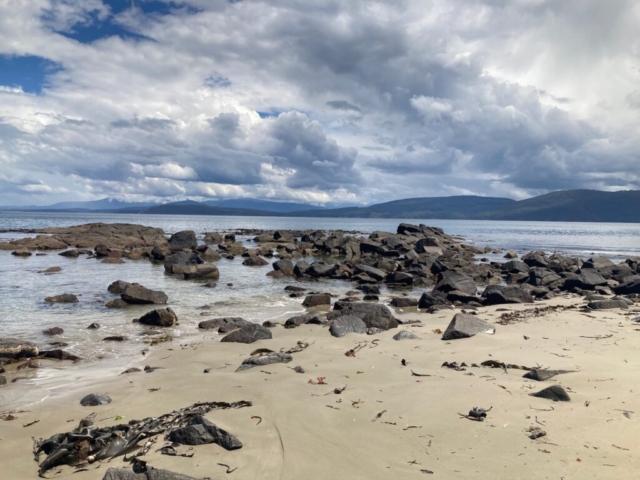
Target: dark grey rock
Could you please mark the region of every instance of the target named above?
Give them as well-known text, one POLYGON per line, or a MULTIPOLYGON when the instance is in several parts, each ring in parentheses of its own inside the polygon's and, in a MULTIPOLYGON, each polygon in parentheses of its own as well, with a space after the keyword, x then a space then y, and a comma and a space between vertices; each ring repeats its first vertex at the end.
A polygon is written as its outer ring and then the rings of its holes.
POLYGON ((278 363, 287 363, 293 360, 293 358, 290 354, 273 352, 262 355, 258 355, 252 356, 244 360, 240 366, 238 367, 237 372, 246 370, 258 366, 263 366, 278 363))
POLYGON ((174 311, 170 307, 165 309, 157 309, 149 312, 144 315, 139 319, 139 323, 146 325, 162 327, 170 327, 175 325, 178 321, 178 319, 174 311))
POLYGON ((482 295, 485 299, 486 305, 493 305, 519 303, 532 303, 533 299, 530 293, 519 287, 513 286, 491 285, 486 287, 482 295))
POLYGON ((502 264, 501 269, 505 272, 514 274, 519 273, 524 273, 528 274, 530 267, 525 263, 521 261, 516 260, 512 260, 502 264))
POLYGON ((444 295, 440 294, 435 294, 431 292, 425 292, 419 300, 418 304, 418 308, 423 309, 427 309, 436 306, 449 307, 453 305, 444 295))
POLYGON ((121 298, 117 298, 112 300, 111 300, 105 304, 105 307, 108 308, 116 309, 125 308, 129 306, 130 304, 125 301, 121 298))
POLYGON ((130 304, 165 304, 168 299, 167 295, 161 291, 155 291, 147 288, 137 283, 128 284, 121 295, 122 300, 130 304))
POLYGON ((189 230, 187 231, 181 231, 174 234, 170 237, 168 246, 171 251, 178 251, 186 249, 195 249, 197 246, 197 242, 196 235, 194 231, 189 230))
POLYGON ((532 369, 522 377, 525 378, 537 381, 545 381, 556 376, 562 374, 571 373, 574 371, 564 370, 537 369, 532 369))
POLYGON ((131 283, 120 280, 117 280, 108 286, 108 291, 111 293, 116 294, 120 294, 124 293, 125 288, 131 283))
POLYGON ((242 264, 242 265, 247 266, 263 266, 268 265, 268 262, 262 258, 258 256, 254 256, 256 257, 249 257, 244 260, 242 264))
POLYGON ((45 301, 49 303, 78 303, 78 299, 75 295, 66 293, 60 295, 45 297, 45 301))
POLYGON ((471 277, 454 270, 449 270, 439 273, 438 282, 432 291, 447 293, 456 290, 467 294, 474 295, 477 293, 477 287, 474 281, 471 277))
POLYGON ((392 299, 390 303, 392 307, 401 308, 406 308, 417 307, 419 302, 418 299, 409 297, 397 297, 392 299))
POLYGON ((640 276, 636 275, 635 276, 627 277, 624 282, 612 288, 615 294, 620 295, 640 294, 640 276))
POLYGON ((408 330, 401 330, 393 336, 393 340, 410 340, 419 339, 419 337, 412 332, 408 330))
POLYGON ((451 340, 455 339, 468 338, 480 333, 484 333, 491 334, 495 333, 495 328, 490 324, 473 315, 458 313, 454 317, 447 328, 442 337, 442 340, 451 340))
POLYGON ((338 301, 334 305, 334 310, 331 314, 331 318, 335 318, 342 315, 355 316, 363 320, 366 326, 370 328, 379 328, 383 330, 387 330, 398 327, 398 322, 389 309, 385 305, 366 303, 355 303, 338 301))
POLYGON ((584 290, 594 290, 597 286, 606 285, 608 281, 599 273, 592 269, 583 268, 580 274, 577 275, 573 278, 566 278, 562 289, 569 290, 577 288, 584 290))
POLYGON ((297 327, 301 325, 310 323, 317 324, 323 324, 324 322, 320 316, 316 313, 311 312, 305 315, 300 315, 292 317, 286 320, 284 327, 288 329, 297 327))
POLYGON ((294 267, 293 263, 289 260, 282 259, 277 261, 272 264, 274 270, 280 272, 286 276, 290 276, 294 274, 294 267))
POLYGON ((591 309, 597 310, 614 309, 618 308, 623 309, 627 309, 634 303, 626 298, 620 297, 615 297, 610 299, 591 302, 586 305, 591 309))
POLYGON ((272 334, 270 330, 258 324, 251 324, 237 330, 222 338, 221 342, 243 343, 248 344, 253 343, 259 340, 263 340, 272 339, 272 334))
POLYGON ((102 393, 95 394, 90 394, 84 397, 80 401, 81 406, 94 406, 105 405, 111 403, 112 399, 106 394, 102 393))
POLYGON ((553 385, 542 390, 528 395, 533 396, 539 398, 543 398, 555 401, 562 401, 567 402, 571 400, 569 395, 563 387, 559 385, 553 385))
POLYGON ((355 265, 354 271, 358 274, 364 273, 371 278, 379 282, 383 281, 386 278, 387 274, 385 271, 366 265, 362 264, 363 265, 355 265))
POLYGON ((50 327, 52 328, 44 329, 42 333, 49 336, 60 335, 64 333, 63 329, 59 327, 50 327))
POLYGON ((345 315, 339 317, 333 321, 329 329, 332 336, 337 337, 342 337, 350 333, 365 334, 367 330, 367 326, 361 318, 350 315, 345 315))
POLYGON ((173 430, 167 436, 168 440, 175 443, 186 445, 198 445, 215 443, 228 450, 234 450, 242 448, 242 443, 234 436, 228 432, 220 428, 202 416, 197 415, 190 420, 187 426, 173 430))
POLYGON ((216 280, 220 278, 219 269, 213 264, 198 264, 196 265, 191 265, 184 267, 182 272, 185 280, 205 279, 206 280, 216 280))
POLYGON ((123 468, 109 468, 102 480, 198 480, 196 478, 161 469, 151 469, 144 473, 135 474, 131 469, 123 468))
POLYGON ((304 307, 309 308, 319 306, 325 306, 323 305, 329 306, 331 303, 331 297, 329 293, 325 294, 317 294, 307 295, 302 304, 304 307))
POLYGON ((198 328, 208 330, 215 330, 221 333, 225 333, 247 326, 252 325, 252 323, 240 317, 225 317, 223 318, 217 318, 203 321, 199 323, 198 328))

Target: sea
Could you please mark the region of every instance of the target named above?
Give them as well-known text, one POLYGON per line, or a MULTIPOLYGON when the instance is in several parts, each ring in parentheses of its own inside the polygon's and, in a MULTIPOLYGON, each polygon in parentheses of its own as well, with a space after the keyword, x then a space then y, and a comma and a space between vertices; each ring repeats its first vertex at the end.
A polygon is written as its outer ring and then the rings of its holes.
MULTIPOLYGON (((305 285, 311 290, 343 294, 352 284, 342 281, 297 281, 293 279, 275 279, 265 276, 273 267, 242 267, 242 258, 218 260, 220 279, 215 289, 164 274, 164 266, 144 260, 128 261, 121 265, 102 264, 94 259, 61 257, 55 252, 24 258, 12 256, 9 251, 0 251, 0 336, 34 341, 46 348, 50 341, 66 342, 64 349, 83 358, 79 364, 28 370, 27 378, 18 382, 20 386, 0 387, 0 412, 14 405, 38 401, 62 389, 84 375, 112 375, 139 359, 143 350, 148 349, 148 329, 131 321, 152 309, 148 306, 134 306, 124 309, 106 309, 105 302, 117 297, 106 290, 115 279, 135 282, 167 293, 170 305, 178 315, 180 325, 170 330, 177 343, 204 336, 197 326, 200 321, 217 317, 238 316, 254 322, 281 321, 304 311, 300 298, 290 298, 283 288, 289 284, 305 285), (78 296, 80 303, 67 305, 45 303, 44 297, 70 292, 78 296), (64 333, 52 339, 41 332, 54 326, 64 328, 64 333), (103 337, 122 334, 128 339, 123 342, 104 342, 103 337), (37 272, 55 266, 63 268, 60 274, 44 275, 37 272), (95 322, 102 326, 97 330, 88 330, 87 326, 95 322)), ((606 256, 617 262, 640 255, 640 224, 482 221, 419 219, 383 219, 199 216, 47 212, 6 212, 0 212, 0 242, 32 235, 18 233, 11 230, 72 226, 89 223, 133 223, 162 228, 168 234, 183 230, 194 230, 201 240, 207 231, 231 232, 242 229, 287 230, 341 230, 366 235, 374 231, 395 232, 399 223, 424 224, 441 228, 448 234, 463 237, 465 242, 481 247, 488 245, 497 250, 513 250, 520 254, 534 250, 584 257, 606 256)), ((250 236, 239 236, 247 246, 255 246, 250 236)), ((501 260, 502 254, 489 254, 490 260, 501 260)), ((393 292, 382 291, 387 296, 393 292)))

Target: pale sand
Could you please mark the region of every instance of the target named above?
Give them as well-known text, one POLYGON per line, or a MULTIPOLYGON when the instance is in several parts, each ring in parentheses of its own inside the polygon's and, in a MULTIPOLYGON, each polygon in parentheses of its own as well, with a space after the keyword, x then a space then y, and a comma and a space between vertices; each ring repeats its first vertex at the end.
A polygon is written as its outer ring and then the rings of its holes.
MULTIPOLYGON (((374 336, 349 335, 335 340, 323 326, 304 326, 290 330, 274 328, 274 339, 249 345, 222 344, 205 335, 200 343, 160 346, 134 366, 160 366, 166 369, 120 376, 113 371, 90 386, 69 387, 69 394, 52 397, 18 414, 15 421, 0 422, 0 462, 3 479, 36 479, 38 467, 31 457, 32 437, 44 437, 73 428, 80 418, 95 410, 101 425, 112 424, 117 414, 126 420, 158 415, 201 401, 253 401, 253 408, 210 412, 207 418, 239 437, 245 447, 229 453, 215 444, 193 447, 194 458, 168 457, 152 451, 146 458, 152 466, 198 477, 241 479, 385 479, 406 478, 472 479, 640 479, 640 348, 640 334, 623 310, 589 313, 570 310, 506 326, 497 325, 497 333, 444 343, 432 329, 445 329, 454 312, 397 315, 401 318, 421 318, 424 327, 409 327, 421 340, 393 341, 397 329, 374 336), (556 369, 580 370, 542 383, 521 378, 525 371, 473 368, 460 372, 440 367, 444 361, 478 363, 490 359, 532 367, 538 364, 556 369), (238 365, 255 348, 290 349, 299 339, 314 343, 290 362, 234 373, 238 365), (571 390, 572 403, 556 403, 527 395, 557 382, 571 390), (114 399, 111 405, 92 408, 79 407, 79 398, 91 392, 106 392, 114 399), (475 422, 459 417, 474 406, 492 408, 485 422, 475 422), (376 348, 369 344, 352 359, 343 354, 359 342, 380 339, 376 348), (530 440, 525 431, 534 424, 549 434, 538 441, 530 440), (324 375, 328 385, 309 385, 307 380, 324 375), (346 385, 342 395, 314 396, 346 385), (600 340, 579 337, 610 334, 614 337, 600 340), (238 469, 227 476, 220 462, 238 469), (300 375, 288 367, 301 366, 307 371, 300 375), (629 420, 622 414, 626 409, 634 412, 629 420), (431 377, 412 377, 411 370, 431 377), (376 422, 372 421, 380 411, 386 411, 376 422), (31 427, 22 426, 35 420, 41 421, 31 427), (407 367, 400 366, 403 358, 410 362, 407 367)), ((70 466, 49 471, 48 478, 101 479, 108 467, 126 465, 118 458, 73 475, 70 466)), ((501 314, 493 307, 480 310, 480 316, 492 322, 501 314)), ((574 296, 537 305, 566 305, 582 301, 574 296)), ((532 306, 506 306, 517 310, 532 306)))

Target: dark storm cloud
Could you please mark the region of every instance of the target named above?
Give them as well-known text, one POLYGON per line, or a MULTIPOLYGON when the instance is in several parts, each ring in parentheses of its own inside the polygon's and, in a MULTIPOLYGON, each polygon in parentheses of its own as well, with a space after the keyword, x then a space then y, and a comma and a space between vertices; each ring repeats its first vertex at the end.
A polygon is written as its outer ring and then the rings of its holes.
POLYGON ((361 108, 348 102, 344 100, 332 100, 325 103, 332 108, 339 110, 362 112, 361 108))

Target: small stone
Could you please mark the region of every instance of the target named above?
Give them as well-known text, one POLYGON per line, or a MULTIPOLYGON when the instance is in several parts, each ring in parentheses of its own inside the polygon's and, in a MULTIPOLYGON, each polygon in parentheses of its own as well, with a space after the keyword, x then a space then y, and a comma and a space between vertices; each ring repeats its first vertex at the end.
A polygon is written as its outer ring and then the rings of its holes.
POLYGON ((65 293, 65 294, 47 297, 45 299, 46 302, 51 303, 76 303, 78 302, 78 298, 74 295, 65 293))
POLYGON ((60 335, 64 333, 63 329, 59 327, 50 327, 52 328, 44 329, 42 333, 49 336, 60 335))
POLYGON ((559 385, 553 385, 542 390, 538 392, 532 393, 529 395, 539 398, 543 398, 555 401, 560 401, 567 402, 571 400, 569 395, 563 387, 559 385))
POLYGON ((91 324, 86 328, 91 329, 97 329, 101 328, 101 325, 98 323, 95 322, 91 324))
POLYGON ((399 341, 400 340, 412 340, 419 339, 419 337, 412 332, 408 330, 401 330, 393 336, 393 340, 399 341))
POLYGON ((127 337, 125 336, 121 336, 115 335, 117 336, 110 336, 103 338, 103 341, 107 341, 122 342, 127 340, 127 337))

